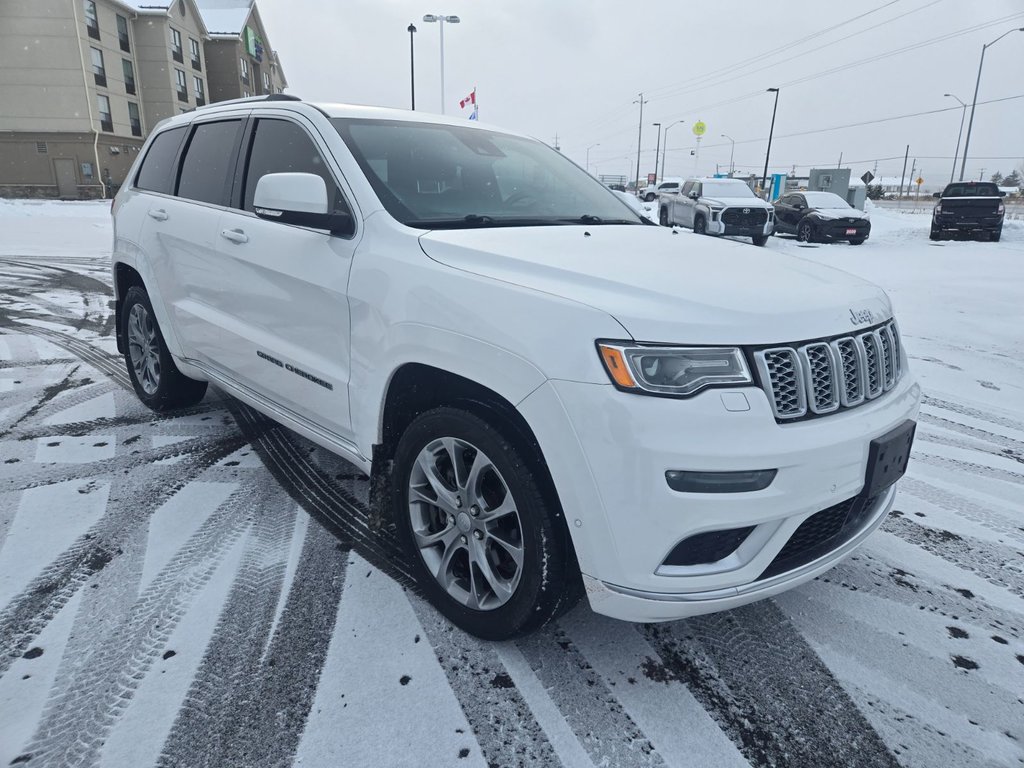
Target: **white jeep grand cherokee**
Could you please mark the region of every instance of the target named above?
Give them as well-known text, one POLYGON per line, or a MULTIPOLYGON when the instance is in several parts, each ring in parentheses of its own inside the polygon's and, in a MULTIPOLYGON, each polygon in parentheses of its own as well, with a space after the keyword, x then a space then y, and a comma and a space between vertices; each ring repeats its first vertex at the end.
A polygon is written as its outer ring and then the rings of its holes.
POLYGON ((155 129, 114 203, 117 340, 140 400, 159 411, 201 400, 209 382, 346 459, 389 488, 392 519, 425 595, 457 625, 483 638, 505 638, 533 630, 569 607, 583 590, 596 612, 632 621, 668 620, 735 607, 809 581, 851 553, 885 518, 906 464, 921 392, 908 371, 889 300, 881 289, 848 274, 795 258, 769 260, 739 243, 686 238, 643 220, 586 172, 540 142, 475 124, 416 113, 298 101, 277 95, 220 104, 168 119, 155 129))

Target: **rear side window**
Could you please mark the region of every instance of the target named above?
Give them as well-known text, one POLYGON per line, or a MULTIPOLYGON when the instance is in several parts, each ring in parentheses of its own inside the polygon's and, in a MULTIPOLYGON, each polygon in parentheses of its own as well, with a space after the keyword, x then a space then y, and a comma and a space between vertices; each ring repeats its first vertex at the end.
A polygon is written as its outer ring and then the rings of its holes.
POLYGON ((233 168, 236 144, 241 124, 239 119, 198 124, 194 131, 183 159, 177 193, 178 197, 215 204, 223 204, 227 201, 229 176, 233 168))
POLYGON ((312 173, 324 179, 334 213, 349 210, 321 154, 307 133, 298 125, 289 121, 273 119, 260 119, 257 123, 248 161, 244 185, 243 208, 248 211, 254 211, 253 202, 257 184, 262 176, 273 173, 292 172, 312 173))
POLYGON ((144 159, 136 180, 136 187, 144 190, 166 194, 172 194, 174 183, 174 163, 177 152, 185 132, 187 128, 181 127, 162 132, 155 138, 144 159))

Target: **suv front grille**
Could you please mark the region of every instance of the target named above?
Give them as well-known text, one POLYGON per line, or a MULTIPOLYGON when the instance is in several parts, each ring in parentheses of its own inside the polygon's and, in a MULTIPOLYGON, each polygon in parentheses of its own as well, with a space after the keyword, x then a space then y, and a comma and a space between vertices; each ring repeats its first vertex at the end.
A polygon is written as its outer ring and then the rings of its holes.
POLYGON ((767 211, 762 208, 726 208, 721 215, 721 221, 726 224, 741 226, 748 226, 763 225, 767 220, 767 211))
POLYGON ((816 341, 798 346, 783 346, 756 351, 754 355, 762 385, 769 397, 776 418, 779 422, 810 416, 820 416, 845 408, 855 407, 878 397, 895 386, 902 373, 899 335, 895 323, 891 321, 873 329, 854 335, 816 341))

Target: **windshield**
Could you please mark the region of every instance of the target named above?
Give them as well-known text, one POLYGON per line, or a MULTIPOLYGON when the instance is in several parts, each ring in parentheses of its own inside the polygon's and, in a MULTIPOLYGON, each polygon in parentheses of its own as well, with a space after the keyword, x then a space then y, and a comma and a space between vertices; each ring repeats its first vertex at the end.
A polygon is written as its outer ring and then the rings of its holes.
POLYGON ((992 183, 972 183, 968 184, 949 184, 941 196, 946 197, 971 197, 975 196, 986 197, 995 197, 999 196, 999 191, 997 186, 992 183))
POLYGON ((807 201, 809 207, 819 209, 843 209, 851 207, 844 199, 834 193, 826 192, 805 192, 804 195, 807 201))
POLYGON ((641 219, 602 184, 554 150, 536 141, 477 128, 390 120, 336 118, 331 120, 388 212, 401 223, 422 229, 614 223, 641 224, 641 219))
POLYGON ((718 181, 704 181, 702 187, 702 196, 710 198, 729 198, 756 197, 752 191, 744 182, 736 180, 722 180, 718 181))

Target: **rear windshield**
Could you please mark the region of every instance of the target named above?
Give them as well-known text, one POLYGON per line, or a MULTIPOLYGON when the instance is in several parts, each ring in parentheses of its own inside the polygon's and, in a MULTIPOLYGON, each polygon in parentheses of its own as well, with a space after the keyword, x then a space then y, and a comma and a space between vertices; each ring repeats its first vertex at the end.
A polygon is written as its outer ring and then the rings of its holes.
POLYGON ((992 183, 978 183, 964 184, 958 183, 948 185, 943 193, 942 197, 999 197, 999 192, 998 187, 992 183))

